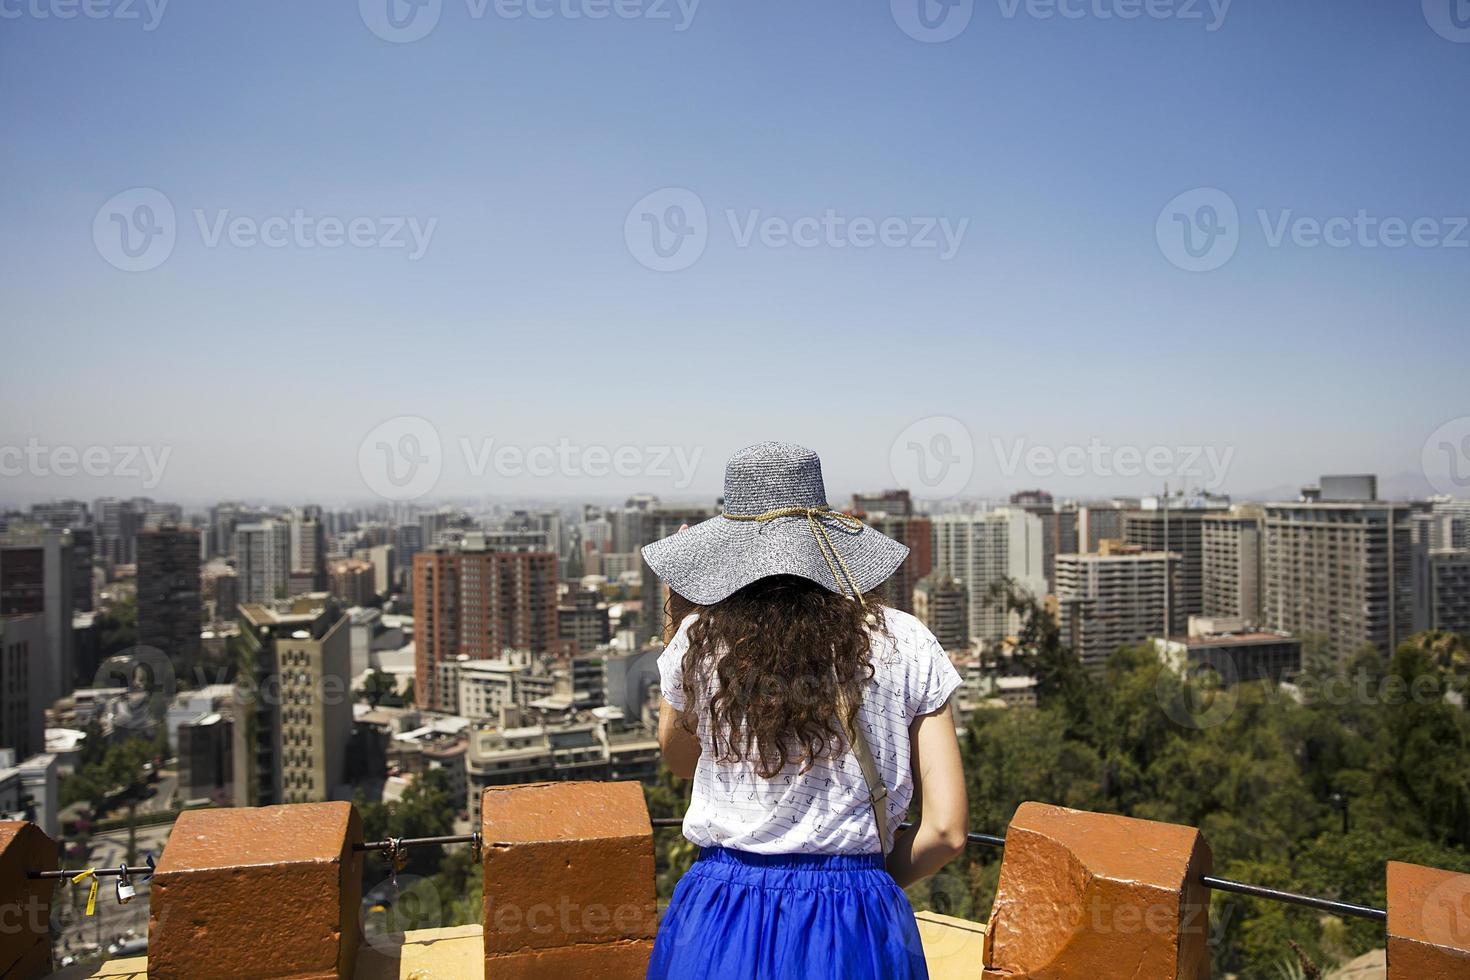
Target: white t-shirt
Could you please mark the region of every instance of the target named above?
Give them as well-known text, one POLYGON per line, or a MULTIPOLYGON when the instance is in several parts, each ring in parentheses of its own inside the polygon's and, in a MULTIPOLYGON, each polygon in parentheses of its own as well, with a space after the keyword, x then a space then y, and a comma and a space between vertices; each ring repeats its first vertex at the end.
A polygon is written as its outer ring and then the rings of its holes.
MULTIPOLYGON (((698 734, 702 749, 683 826, 685 837, 700 846, 719 846, 766 854, 797 853, 842 854, 875 853, 880 850, 876 824, 858 761, 850 750, 837 760, 819 760, 804 774, 794 762, 772 779, 761 778, 747 760, 732 764, 716 762, 707 711, 700 714, 698 734)), ((908 727, 916 716, 939 710, 962 681, 932 633, 911 614, 884 608, 889 637, 875 631, 872 646, 874 676, 865 689, 859 719, 888 793, 886 800, 890 838, 905 815, 913 793, 908 727)), ((682 683, 682 661, 689 648, 688 631, 696 616, 687 617, 659 659, 662 695, 676 710, 685 711, 686 699, 682 683)), ((891 840, 882 843, 885 854, 893 845, 891 840)))

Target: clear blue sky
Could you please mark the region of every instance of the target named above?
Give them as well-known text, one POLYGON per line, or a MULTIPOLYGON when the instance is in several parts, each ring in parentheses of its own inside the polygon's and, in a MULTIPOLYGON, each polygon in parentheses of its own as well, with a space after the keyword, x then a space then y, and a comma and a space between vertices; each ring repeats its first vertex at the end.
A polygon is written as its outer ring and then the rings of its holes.
MULTIPOLYGON (((171 452, 156 498, 363 499, 358 446, 373 427, 400 414, 430 419, 445 445, 439 493, 608 495, 640 488, 679 497, 669 478, 476 477, 459 444, 676 445, 705 453, 689 493, 713 491, 730 450, 769 437, 805 442, 823 453, 834 492, 893 483, 889 448, 902 429, 929 416, 954 416, 974 435, 976 496, 1041 483, 1061 494, 1150 490, 1158 481, 999 473, 994 444, 1207 447, 1234 452, 1222 489, 1245 493, 1339 471, 1415 474, 1430 432, 1469 411, 1470 230, 1456 247, 1271 246, 1257 216, 1434 218, 1446 236, 1470 209, 1464 94, 1470 90, 1470 46, 1437 33, 1417 0, 1235 0, 1219 24, 1207 1, 1186 4, 1203 17, 1100 17, 1130 0, 1072 0, 1081 17, 1040 17, 1006 0, 976 0, 967 29, 943 44, 915 41, 886 2, 703 0, 687 25, 675 0, 657 3, 670 18, 567 18, 599 0, 556 0, 551 18, 504 17, 472 0, 443 0, 434 29, 413 43, 387 42, 366 26, 387 1, 168 3, 159 19, 137 0, 138 20, 39 17, 67 0, 4 0, 0 32, 3 175, 0 206, 0 445, 149 446, 171 452), (846 217, 969 220, 955 256, 908 247, 742 246, 726 212, 794 220, 831 211, 846 217), (208 245, 219 212, 257 222, 299 211, 313 218, 437 221, 421 258, 390 248, 208 245), (1220 188, 1240 210, 1238 250, 1215 271, 1183 272, 1161 250, 1155 223, 1171 198, 1197 187, 1220 188), (623 232, 634 202, 667 186, 692 190, 707 210, 707 248, 689 268, 663 273, 640 265, 623 232), (120 272, 94 243, 94 220, 112 196, 139 186, 161 190, 176 212, 176 245, 157 269, 120 272)), ((127 477, 60 477, 28 471, 0 478, 0 500, 145 491, 127 477)))

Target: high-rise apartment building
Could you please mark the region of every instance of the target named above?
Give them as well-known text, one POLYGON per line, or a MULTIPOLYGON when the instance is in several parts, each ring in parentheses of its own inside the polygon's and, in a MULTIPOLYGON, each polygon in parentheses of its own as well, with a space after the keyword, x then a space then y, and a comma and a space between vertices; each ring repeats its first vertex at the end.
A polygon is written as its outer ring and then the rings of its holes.
POLYGON ((237 565, 239 603, 268 603, 286 597, 290 568, 290 527, 286 522, 272 519, 236 525, 234 539, 234 549, 237 565))
POLYGON ((375 584, 375 569, 371 562, 360 559, 346 559, 332 563, 329 570, 330 593, 350 608, 368 605, 377 595, 375 584))
POLYGON ((93 509, 99 557, 112 564, 133 564, 136 558, 135 547, 135 536, 142 527, 146 516, 143 501, 102 498, 96 501, 93 509))
POLYGON ((903 489, 896 489, 870 493, 857 493, 852 496, 852 508, 854 513, 871 515, 886 514, 892 517, 906 517, 915 514, 909 490, 903 489))
POLYGON ((38 614, 43 620, 46 637, 44 652, 32 662, 31 671, 39 674, 46 704, 69 693, 75 688, 75 650, 73 628, 76 566, 70 531, 48 528, 13 528, 0 535, 0 617, 38 614))
POLYGON ((17 759, 24 759, 44 750, 44 714, 49 702, 45 688, 48 676, 44 668, 47 651, 47 633, 43 616, 38 614, 0 616, 0 749, 13 749, 17 759))
POLYGON ((349 619, 329 595, 315 594, 272 603, 241 604, 241 640, 245 645, 249 671, 236 686, 233 710, 233 782, 237 805, 251 806, 329 800, 344 782, 346 753, 352 730, 349 619))
POLYGON ((1045 594, 1043 559, 1042 521, 1018 508, 999 508, 987 512, 937 515, 931 518, 933 537, 933 572, 956 579, 966 588, 969 638, 993 645, 1019 630, 1019 616, 1008 612, 995 590, 1005 579, 1038 598, 1045 594))
POLYGON ((597 590, 575 589, 565 602, 558 607, 559 637, 577 652, 587 653, 607 644, 611 639, 611 625, 608 605, 597 590))
POLYGON ((416 555, 413 570, 416 657, 415 694, 418 705, 436 710, 448 710, 458 694, 442 684, 439 666, 463 655, 472 660, 496 660, 509 648, 526 649, 538 654, 556 649, 559 642, 557 556, 549 550, 495 550, 486 546, 484 538, 471 535, 459 547, 437 547, 416 555))
POLYGON ((913 593, 913 613, 934 635, 945 651, 965 650, 969 644, 968 594, 964 586, 953 577, 931 573, 916 584, 913 593))
POLYGON ((1165 497, 1145 502, 1143 509, 1125 512, 1123 522, 1124 540, 1146 552, 1169 552, 1179 556, 1179 569, 1174 585, 1170 603, 1185 615, 1201 615, 1203 611, 1204 522, 1208 517, 1227 512, 1227 507, 1204 500, 1191 501, 1180 504, 1165 497))
POLYGON ((1087 668, 1100 669, 1120 647, 1169 634, 1168 621, 1176 616, 1169 611, 1169 581, 1181 564, 1177 556, 1161 552, 1144 552, 1126 548, 1117 553, 1106 546, 1101 554, 1057 556, 1057 598, 1061 636, 1087 668))
POLYGON ((140 531, 136 539, 137 560, 137 635, 139 644, 163 651, 170 659, 180 677, 189 677, 202 657, 201 628, 203 613, 201 582, 199 531, 192 528, 166 525, 140 531))
MULTIPOLYGON (((647 544, 677 532, 680 526, 686 524, 692 526, 715 516, 715 511, 706 507, 658 507, 649 507, 643 514, 643 543, 647 544)), ((665 587, 640 555, 640 564, 642 573, 641 596, 643 615, 640 631, 646 638, 663 634, 667 595, 665 587)))
POLYGON ((875 590, 878 599, 885 605, 907 612, 913 612, 914 590, 917 584, 933 570, 933 529, 928 517, 872 514, 864 518, 867 525, 909 547, 909 554, 890 578, 875 590))
POLYGON ((1470 634, 1470 549, 1442 549, 1429 552, 1429 580, 1430 628, 1463 634, 1470 634))
POLYGON ((319 508, 311 508, 308 512, 294 514, 290 522, 290 568, 293 573, 304 574, 311 584, 307 591, 320 591, 326 588, 326 561, 327 547, 326 528, 319 516, 319 508))
POLYGON ((1236 618, 1251 624, 1260 624, 1262 600, 1263 515, 1258 512, 1244 513, 1210 513, 1201 521, 1202 547, 1202 616, 1214 618, 1236 618))
MULTIPOLYGON (((1077 546, 1074 550, 1079 553, 1099 553, 1103 540, 1124 540, 1123 522, 1125 514, 1139 505, 1137 500, 1113 500, 1108 502, 1084 504, 1078 508, 1077 527, 1077 546)), ((1071 553, 1065 550, 1058 553, 1071 553)))
POLYGON ((1276 503, 1265 506, 1263 616, 1266 626, 1295 634, 1305 641, 1315 637, 1325 642, 1329 651, 1340 657, 1348 657, 1371 645, 1387 656, 1402 640, 1428 625, 1427 557, 1422 543, 1415 543, 1413 529, 1414 505, 1374 500, 1375 491, 1358 480, 1347 483, 1324 476, 1321 490, 1311 490, 1309 498, 1295 503, 1276 503))

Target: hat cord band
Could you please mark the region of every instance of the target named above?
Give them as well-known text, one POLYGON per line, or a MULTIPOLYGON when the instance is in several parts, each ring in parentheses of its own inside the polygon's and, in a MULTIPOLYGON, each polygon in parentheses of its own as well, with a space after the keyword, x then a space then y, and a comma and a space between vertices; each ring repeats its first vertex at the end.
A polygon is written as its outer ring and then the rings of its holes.
POLYGON ((862 521, 850 515, 835 511, 827 505, 818 507, 787 506, 752 515, 722 514, 725 518, 731 520, 763 523, 785 517, 805 516, 813 536, 835 582, 845 584, 860 607, 865 607, 863 596, 850 569, 836 548, 827 530, 818 518, 829 518, 850 530, 859 531, 864 527, 862 521))

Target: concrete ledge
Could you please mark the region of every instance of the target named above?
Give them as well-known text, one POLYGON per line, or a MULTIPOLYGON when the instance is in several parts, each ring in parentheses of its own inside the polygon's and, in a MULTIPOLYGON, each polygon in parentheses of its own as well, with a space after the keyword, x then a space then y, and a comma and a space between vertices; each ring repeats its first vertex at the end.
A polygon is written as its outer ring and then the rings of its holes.
POLYGON ((360 820, 352 805, 344 802, 187 811, 179 816, 153 880, 150 898, 148 968, 152 980, 196 980, 201 977, 268 977, 313 980, 352 977, 360 938, 362 856, 352 848, 363 839, 360 820))
POLYGON ((996 897, 986 935, 983 980, 1088 980, 1121 975, 1159 980, 1205 980, 1209 975, 1209 893, 1197 880, 1211 868, 1210 848, 1194 828, 1027 802, 1019 808, 1009 828, 996 897))
POLYGON ((1470 876, 1401 862, 1389 862, 1387 866, 1388 919, 1387 926, 1387 980, 1462 980, 1470 976, 1470 876))
POLYGON ((485 971, 496 978, 585 976, 641 978, 645 973, 657 924, 652 829, 639 782, 565 782, 487 788, 482 797, 485 971))
POLYGON ((50 911, 55 882, 28 879, 28 871, 58 869, 59 849, 58 844, 33 824, 22 821, 0 821, 0 976, 8 980, 29 980, 45 976, 51 968, 50 911))

